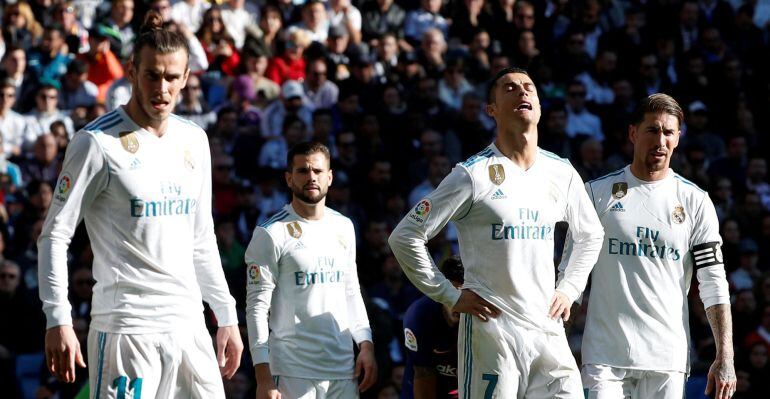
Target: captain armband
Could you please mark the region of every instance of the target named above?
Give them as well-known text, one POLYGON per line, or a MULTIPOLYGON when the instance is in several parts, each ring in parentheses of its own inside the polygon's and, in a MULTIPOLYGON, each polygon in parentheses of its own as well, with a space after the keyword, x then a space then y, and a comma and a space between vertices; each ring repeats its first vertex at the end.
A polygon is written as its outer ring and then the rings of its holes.
POLYGON ((709 242, 696 245, 692 247, 692 252, 695 270, 705 267, 708 267, 718 265, 723 265, 723 258, 720 242, 709 242))

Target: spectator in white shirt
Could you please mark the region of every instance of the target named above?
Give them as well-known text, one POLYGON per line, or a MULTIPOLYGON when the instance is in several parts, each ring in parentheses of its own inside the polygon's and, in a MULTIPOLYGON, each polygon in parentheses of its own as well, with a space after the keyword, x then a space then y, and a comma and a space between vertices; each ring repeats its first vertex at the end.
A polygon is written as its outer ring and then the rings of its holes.
POLYGON ((23 137, 26 124, 24 117, 12 110, 16 100, 16 88, 12 79, 6 78, 0 81, 0 136, 2 139, 2 152, 7 156, 20 156, 22 149, 23 137))
POLYGON ((309 0, 304 5, 302 9, 302 21, 299 23, 289 28, 289 32, 295 29, 301 29, 308 32, 312 41, 323 43, 327 40, 329 28, 329 22, 326 9, 323 2, 319 0, 309 0))
POLYGON ((360 12, 356 7, 351 4, 350 0, 329 0, 327 13, 330 25, 330 27, 340 26, 345 28, 349 32, 351 41, 353 43, 359 43, 361 40, 362 17, 360 12))
POLYGON ((569 137, 573 138, 579 135, 588 136, 602 142, 604 137, 600 118, 587 110, 585 106, 587 93, 585 85, 579 81, 573 81, 568 85, 567 94, 567 102, 566 106, 567 112, 567 128, 566 132, 569 137))
POLYGON ((211 6, 208 2, 201 0, 182 0, 175 3, 172 7, 171 15, 173 20, 178 23, 183 24, 188 27, 191 31, 195 32, 199 29, 205 12, 211 6))
POLYGON ((246 36, 246 27, 257 24, 259 11, 251 4, 246 4, 244 0, 228 0, 225 6, 222 7, 222 19, 228 33, 234 40, 236 48, 242 49, 246 36))
POLYGON ((420 42, 425 32, 432 28, 440 30, 446 39, 448 31, 448 21, 439 13, 442 4, 442 0, 421 0, 421 9, 410 11, 407 15, 404 24, 404 33, 410 44, 414 45, 420 42))
POLYGON ((70 138, 74 135, 74 127, 72 119, 66 114, 58 109, 59 89, 51 84, 47 84, 40 87, 35 98, 36 104, 36 108, 31 112, 26 115, 26 126, 23 147, 30 150, 39 136, 50 132, 50 127, 53 122, 58 121, 62 121, 67 129, 67 133, 70 138))

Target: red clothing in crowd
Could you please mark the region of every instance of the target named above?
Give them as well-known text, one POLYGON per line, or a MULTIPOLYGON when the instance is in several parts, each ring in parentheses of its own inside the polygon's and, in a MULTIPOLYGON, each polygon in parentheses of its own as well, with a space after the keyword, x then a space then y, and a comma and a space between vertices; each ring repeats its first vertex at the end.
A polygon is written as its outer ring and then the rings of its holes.
POLYGON ((303 58, 294 59, 284 54, 274 57, 270 60, 266 71, 265 76, 280 85, 287 80, 304 80, 305 76, 305 62, 303 58))
POLYGON ((104 53, 98 53, 93 56, 86 54, 80 55, 79 58, 88 63, 89 67, 88 76, 88 80, 95 84, 98 88, 98 92, 97 101, 103 103, 105 102, 107 92, 110 86, 114 81, 123 77, 124 73, 123 67, 118 59, 112 51, 108 51, 104 53))

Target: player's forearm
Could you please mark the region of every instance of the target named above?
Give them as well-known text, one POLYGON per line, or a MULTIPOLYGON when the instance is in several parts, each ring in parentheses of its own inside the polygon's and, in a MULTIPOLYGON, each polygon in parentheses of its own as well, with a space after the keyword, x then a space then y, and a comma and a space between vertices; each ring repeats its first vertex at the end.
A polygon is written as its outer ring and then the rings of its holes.
POLYGON ((732 322, 730 308, 728 304, 719 304, 706 308, 706 314, 716 343, 717 357, 719 358, 732 360, 734 355, 732 341, 732 322))
POLYGON ((454 287, 451 283, 438 269, 433 263, 425 246, 425 241, 409 230, 408 222, 402 221, 389 238, 389 243, 393 253, 410 281, 421 291, 432 299, 451 307, 456 303, 460 295, 460 291, 454 287))
POLYGON ((580 242, 573 241, 571 247, 571 251, 567 265, 560 272, 560 280, 557 289, 566 295, 571 301, 575 301, 580 295, 585 288, 590 274, 598 258, 602 246, 603 234, 603 230, 599 230, 586 236, 580 242))
POLYGON ((426 367, 414 367, 413 393, 415 399, 437 399, 437 378, 436 374, 426 367))
POLYGON ((255 378, 258 385, 263 385, 274 386, 273 377, 269 365, 269 363, 259 363, 254 366, 255 370, 255 378))
POLYGON ((67 250, 70 238, 54 239, 50 231, 46 228, 38 241, 38 270, 39 296, 43 305, 43 311, 46 317, 46 329, 61 325, 72 325, 71 305, 68 299, 68 281, 67 250))

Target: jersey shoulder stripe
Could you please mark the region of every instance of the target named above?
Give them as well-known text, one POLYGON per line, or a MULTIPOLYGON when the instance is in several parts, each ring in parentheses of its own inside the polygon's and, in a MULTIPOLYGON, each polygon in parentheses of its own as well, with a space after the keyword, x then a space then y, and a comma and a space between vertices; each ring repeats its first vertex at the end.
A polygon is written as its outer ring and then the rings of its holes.
POLYGON ((619 175, 619 174, 623 173, 625 168, 610 173, 595 179, 588 181, 589 184, 591 184, 608 178, 619 175))
POLYGON ((674 177, 678 180, 682 182, 687 185, 691 186, 698 190, 698 192, 702 193, 706 192, 694 183, 684 178, 677 174, 675 174, 674 177))
POLYGON ((121 120, 120 116, 116 109, 99 117, 82 128, 82 130, 89 131, 97 131, 102 130, 100 127, 101 125, 108 124, 116 120, 121 120))
POLYGON ((548 151, 541 148, 539 148, 539 152, 543 155, 547 157, 564 163, 568 165, 572 165, 571 164, 568 160, 548 151))
POLYGON ((259 225, 259 227, 267 228, 271 226, 273 224, 288 217, 288 213, 284 210, 276 214, 259 225))
POLYGON ((485 159, 492 157, 494 153, 491 148, 486 148, 486 149, 472 156, 465 161, 460 164, 466 167, 466 168, 485 159))
POLYGON ((99 130, 104 131, 106 131, 117 126, 123 122, 122 118, 118 117, 117 120, 112 121, 102 126, 102 125, 99 126, 99 130))

